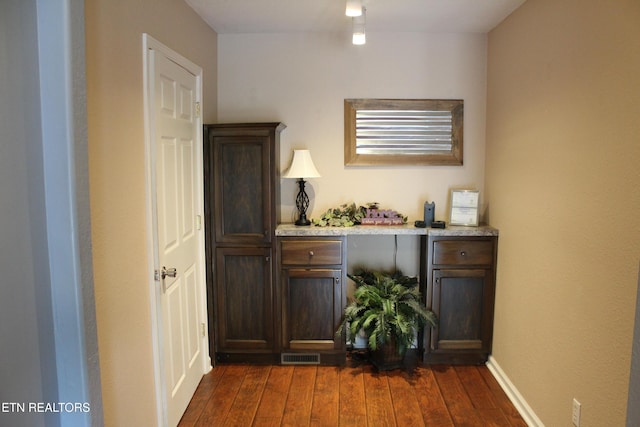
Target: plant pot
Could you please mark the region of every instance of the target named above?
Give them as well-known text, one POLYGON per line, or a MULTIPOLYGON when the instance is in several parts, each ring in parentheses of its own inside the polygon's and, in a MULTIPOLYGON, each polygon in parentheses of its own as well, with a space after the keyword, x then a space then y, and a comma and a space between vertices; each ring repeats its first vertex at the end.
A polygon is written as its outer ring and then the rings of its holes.
POLYGON ((353 343, 353 347, 356 349, 366 349, 368 346, 368 338, 366 334, 362 328, 354 337, 353 343))
POLYGON ((401 368, 404 366, 404 359, 405 353, 400 354, 394 338, 390 342, 378 347, 376 350, 370 350, 370 361, 377 369, 383 371, 401 368))

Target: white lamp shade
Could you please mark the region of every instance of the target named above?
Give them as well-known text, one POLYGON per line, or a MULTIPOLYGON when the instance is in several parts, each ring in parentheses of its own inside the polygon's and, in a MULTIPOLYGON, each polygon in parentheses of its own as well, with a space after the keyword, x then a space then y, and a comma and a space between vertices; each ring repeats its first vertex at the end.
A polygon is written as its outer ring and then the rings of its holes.
POLYGON ((317 178, 321 176, 317 170, 312 160, 309 150, 294 150, 293 160, 289 169, 283 176, 286 178, 317 178))
POLYGON ((346 5, 346 10, 345 14, 350 17, 359 16, 362 14, 362 0, 347 0, 346 5))

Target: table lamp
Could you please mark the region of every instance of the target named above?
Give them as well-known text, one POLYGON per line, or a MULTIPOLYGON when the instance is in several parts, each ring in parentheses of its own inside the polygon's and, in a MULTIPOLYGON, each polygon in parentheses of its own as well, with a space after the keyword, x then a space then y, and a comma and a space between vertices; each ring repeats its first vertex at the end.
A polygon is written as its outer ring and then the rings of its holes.
POLYGON ((320 175, 313 163, 309 150, 294 150, 294 154, 292 162, 288 170, 283 176, 285 178, 298 178, 299 190, 296 199, 296 206, 299 214, 299 218, 294 224, 300 226, 307 226, 312 223, 307 219, 306 214, 309 204, 309 198, 305 191, 305 182, 304 178, 315 178, 320 177, 320 175))

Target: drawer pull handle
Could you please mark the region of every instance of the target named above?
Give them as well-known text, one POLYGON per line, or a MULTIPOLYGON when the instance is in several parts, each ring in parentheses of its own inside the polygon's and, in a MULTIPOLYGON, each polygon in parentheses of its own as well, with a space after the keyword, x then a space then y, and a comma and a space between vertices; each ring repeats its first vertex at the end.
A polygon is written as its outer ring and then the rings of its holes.
POLYGON ((309 251, 309 256, 314 256, 314 252, 313 251, 309 251))

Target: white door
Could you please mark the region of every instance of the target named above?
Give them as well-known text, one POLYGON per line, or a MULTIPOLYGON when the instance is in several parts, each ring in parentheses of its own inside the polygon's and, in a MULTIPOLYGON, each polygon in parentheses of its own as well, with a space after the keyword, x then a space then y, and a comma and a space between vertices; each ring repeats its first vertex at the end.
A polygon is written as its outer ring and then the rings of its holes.
POLYGON ((150 79, 149 104, 150 124, 155 176, 151 180, 155 185, 156 263, 158 330, 162 402, 164 423, 169 426, 177 425, 207 368, 206 329, 204 296, 202 208, 202 162, 198 91, 198 78, 159 51, 151 49, 148 53, 150 79))

